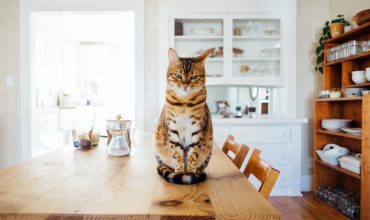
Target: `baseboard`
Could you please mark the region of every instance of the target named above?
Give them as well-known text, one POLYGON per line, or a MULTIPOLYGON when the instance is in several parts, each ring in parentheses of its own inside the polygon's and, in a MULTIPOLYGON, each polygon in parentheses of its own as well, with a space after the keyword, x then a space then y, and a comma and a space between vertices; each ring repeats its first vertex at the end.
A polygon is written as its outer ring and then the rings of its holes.
POLYGON ((302 175, 301 178, 301 191, 304 192, 312 191, 312 175, 302 175))

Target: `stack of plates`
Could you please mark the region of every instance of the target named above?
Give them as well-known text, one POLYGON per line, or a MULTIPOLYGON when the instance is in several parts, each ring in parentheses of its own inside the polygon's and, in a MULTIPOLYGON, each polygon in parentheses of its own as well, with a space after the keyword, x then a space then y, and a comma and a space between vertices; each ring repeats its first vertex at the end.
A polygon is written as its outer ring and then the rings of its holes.
POLYGON ((340 129, 342 130, 342 131, 349 134, 357 136, 361 136, 362 132, 362 128, 361 128, 345 127, 340 129))

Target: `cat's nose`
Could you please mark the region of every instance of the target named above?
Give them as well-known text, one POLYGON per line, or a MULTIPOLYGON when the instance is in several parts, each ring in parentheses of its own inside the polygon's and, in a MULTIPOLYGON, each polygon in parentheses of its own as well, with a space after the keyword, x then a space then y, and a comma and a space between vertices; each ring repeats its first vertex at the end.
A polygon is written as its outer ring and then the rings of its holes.
POLYGON ((189 84, 182 84, 182 87, 186 90, 189 86, 189 84))

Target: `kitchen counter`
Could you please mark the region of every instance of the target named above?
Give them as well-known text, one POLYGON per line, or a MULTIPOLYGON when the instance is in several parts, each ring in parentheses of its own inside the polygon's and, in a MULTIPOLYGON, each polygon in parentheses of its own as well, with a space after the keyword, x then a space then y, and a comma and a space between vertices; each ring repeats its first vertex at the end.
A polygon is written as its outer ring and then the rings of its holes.
POLYGON ((137 136, 133 142, 133 151, 131 155, 126 157, 108 157, 105 152, 106 147, 103 139, 99 146, 87 151, 76 150, 72 147, 66 147, 34 159, 0 171, 0 219, 53 219, 62 218, 85 219, 105 218, 112 219, 279 219, 279 213, 260 194, 240 172, 226 155, 218 148, 214 147, 212 157, 206 171, 208 178, 205 182, 190 186, 170 184, 157 175, 155 160, 152 145, 151 136, 147 135, 137 136))
POLYGON ((239 118, 228 118, 212 117, 212 122, 215 124, 289 124, 294 123, 294 124, 298 123, 302 123, 303 124, 308 123, 308 119, 306 118, 296 118, 290 117, 292 118, 286 117, 264 117, 250 118, 246 116, 245 117, 239 118))

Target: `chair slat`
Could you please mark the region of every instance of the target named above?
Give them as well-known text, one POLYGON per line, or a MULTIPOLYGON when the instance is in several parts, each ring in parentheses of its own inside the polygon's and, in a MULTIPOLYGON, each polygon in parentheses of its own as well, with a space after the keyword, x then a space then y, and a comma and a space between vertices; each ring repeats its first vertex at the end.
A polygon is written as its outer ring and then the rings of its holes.
POLYGON ((245 145, 234 142, 234 136, 230 135, 229 135, 224 144, 222 150, 232 161, 239 169, 242 165, 249 150, 249 147, 245 145), (235 153, 235 157, 233 158, 228 155, 229 151, 231 151, 234 155, 235 153))
POLYGON ((281 172, 275 169, 266 162, 260 158, 261 151, 257 149, 254 149, 246 167, 243 173, 248 179, 251 174, 254 176, 261 182, 261 187, 260 185, 259 191, 266 199, 268 198, 275 184, 280 173, 281 172))

